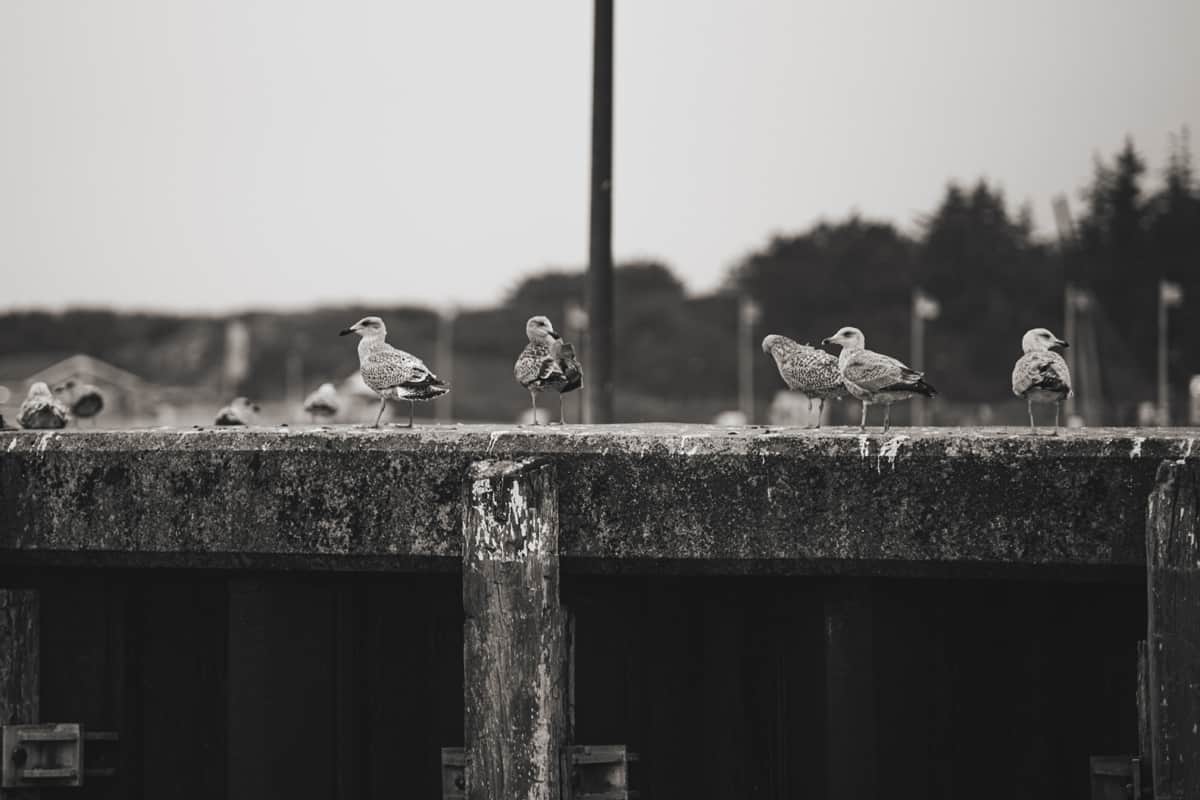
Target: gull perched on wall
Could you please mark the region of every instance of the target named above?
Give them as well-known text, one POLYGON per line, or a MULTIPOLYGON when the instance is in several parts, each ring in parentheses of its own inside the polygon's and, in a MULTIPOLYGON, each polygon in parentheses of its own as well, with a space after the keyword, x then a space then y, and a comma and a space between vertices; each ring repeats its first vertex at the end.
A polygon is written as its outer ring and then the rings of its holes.
POLYGON ((31 385, 26 399, 19 409, 18 422, 25 429, 58 429, 66 426, 68 418, 68 411, 65 405, 54 398, 47 384, 39 381, 31 385))
POLYGON ((219 426, 240 426, 255 424, 256 414, 260 411, 260 407, 246 398, 239 396, 228 405, 219 410, 214 423, 219 426))
POLYGON ((96 386, 88 384, 78 384, 73 380, 69 380, 60 389, 69 405, 72 416, 77 419, 92 418, 95 425, 95 417, 104 409, 104 396, 96 386))
POLYGON ((513 372, 515 380, 530 392, 533 415, 533 424, 538 424, 536 398, 538 393, 549 390, 557 391, 560 395, 560 421, 564 421, 561 395, 582 385, 582 371, 570 345, 564 345, 560 335, 554 329, 549 319, 544 316, 534 316, 527 321, 526 332, 528 343, 517 358, 513 372))
POLYGON ((799 393, 807 399, 809 414, 811 418, 813 398, 820 400, 815 427, 820 428, 825 399, 839 399, 845 395, 846 390, 839 368, 837 358, 822 350, 799 343, 785 336, 773 334, 765 337, 762 343, 762 351, 773 358, 781 377, 790 389, 799 393))
POLYGON ((1023 355, 1016 361, 1012 375, 1012 390, 1016 396, 1026 398, 1029 413, 1031 433, 1036 432, 1033 410, 1034 402, 1055 403, 1055 435, 1059 428, 1059 414, 1062 401, 1073 394, 1069 369, 1066 362, 1056 350, 1068 348, 1068 343, 1058 338, 1046 328, 1035 328, 1026 332, 1022 340, 1023 355))
POLYGON ((340 401, 336 389, 332 383, 324 383, 309 395, 303 403, 303 410, 310 415, 311 420, 315 422, 317 419, 328 420, 336 417, 340 409, 340 401))
POLYGON ((893 403, 910 399, 916 393, 932 398, 937 394, 935 388, 925 381, 923 373, 913 370, 895 358, 866 349, 864 333, 854 327, 843 327, 834 335, 824 340, 821 344, 836 344, 842 347, 838 361, 839 371, 849 393, 863 402, 861 429, 866 429, 868 407, 871 403, 885 405, 884 432, 890 429, 890 408, 893 403))
POLYGON ((357 334, 361 337, 358 348, 362 380, 380 397, 381 405, 374 427, 378 428, 388 400, 408 400, 410 407, 410 417, 407 427, 413 427, 414 401, 428 401, 447 393, 451 387, 439 378, 417 357, 393 347, 386 342, 387 329, 382 319, 376 316, 367 316, 348 328, 341 331, 339 335, 357 334))

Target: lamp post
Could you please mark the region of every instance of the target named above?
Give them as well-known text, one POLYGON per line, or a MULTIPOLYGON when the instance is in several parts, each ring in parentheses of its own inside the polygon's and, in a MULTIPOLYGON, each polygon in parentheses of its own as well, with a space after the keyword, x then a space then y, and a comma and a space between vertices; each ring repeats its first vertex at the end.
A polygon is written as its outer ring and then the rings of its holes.
MULTIPOLYGON (((940 303, 926 293, 919 287, 915 287, 912 291, 911 318, 911 365, 914 370, 923 371, 925 344, 925 322, 937 319, 940 314, 940 303)), ((924 427, 927 423, 925 397, 915 396, 912 400, 912 425, 924 427)))

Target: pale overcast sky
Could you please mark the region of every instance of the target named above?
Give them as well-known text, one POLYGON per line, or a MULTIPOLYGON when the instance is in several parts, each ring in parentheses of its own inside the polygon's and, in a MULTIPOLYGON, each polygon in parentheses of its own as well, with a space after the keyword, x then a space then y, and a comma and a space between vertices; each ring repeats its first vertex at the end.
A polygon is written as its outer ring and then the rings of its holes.
MULTIPOLYGON (((549 266, 583 266, 587 256, 592 4, 583 0, 441 3, 370 0, 0 0, 0 308, 81 304, 188 310, 302 306, 365 299, 387 303, 488 304, 522 275, 549 266)), ((1171 131, 1200 128, 1199 0, 923 0, 863 2, 787 0, 616 0, 615 256, 664 258, 699 292, 717 285, 728 266, 771 235, 856 210, 910 227, 937 202, 948 179, 995 178, 1014 202, 1030 201, 1045 228, 1052 194, 1076 191, 1088 178, 1094 153, 1112 154, 1129 133, 1158 169, 1171 131)))

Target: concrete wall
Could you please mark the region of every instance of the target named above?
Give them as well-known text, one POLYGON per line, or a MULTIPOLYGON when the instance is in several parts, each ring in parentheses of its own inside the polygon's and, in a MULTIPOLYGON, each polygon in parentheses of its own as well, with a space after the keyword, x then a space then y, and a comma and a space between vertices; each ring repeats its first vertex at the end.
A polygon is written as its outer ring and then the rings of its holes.
POLYGON ((1200 456, 1200 430, 1091 430, 1054 437, 1013 430, 911 429, 891 434, 655 424, 556 428, 450 426, 378 431, 350 427, 0 433, 0 551, 10 563, 279 567, 389 570, 458 569, 461 546, 460 490, 470 464, 479 459, 537 455, 556 462, 564 565, 571 570, 739 573, 986 574, 1022 571, 1100 576, 1123 570, 1142 576, 1146 504, 1157 466, 1164 459, 1200 456))

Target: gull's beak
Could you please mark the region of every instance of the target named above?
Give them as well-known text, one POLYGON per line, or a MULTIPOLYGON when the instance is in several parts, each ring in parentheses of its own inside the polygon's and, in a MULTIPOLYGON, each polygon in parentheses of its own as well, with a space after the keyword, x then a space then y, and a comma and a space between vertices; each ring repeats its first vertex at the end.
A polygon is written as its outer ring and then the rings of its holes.
POLYGON ((1068 342, 1064 340, 1056 340, 1055 346, 1061 349, 1065 349, 1069 348, 1068 342))
POLYGON ((257 404, 253 404, 252 406, 252 410, 257 413, 261 410, 259 405, 257 404))
POLYGON ((551 330, 547 332, 553 339, 557 340, 561 340, 561 334, 555 331, 551 330))
POLYGON ((339 336, 344 336, 349 334, 354 333, 354 329, 353 327, 347 328, 339 332, 339 336))
POLYGON ((830 338, 825 338, 821 340, 820 344, 823 346, 829 345, 831 341, 830 338))

